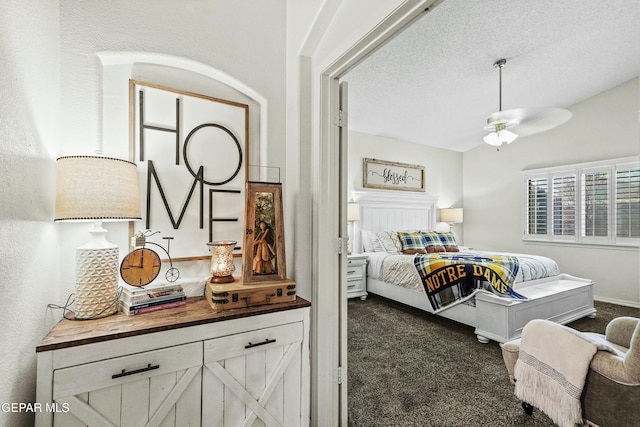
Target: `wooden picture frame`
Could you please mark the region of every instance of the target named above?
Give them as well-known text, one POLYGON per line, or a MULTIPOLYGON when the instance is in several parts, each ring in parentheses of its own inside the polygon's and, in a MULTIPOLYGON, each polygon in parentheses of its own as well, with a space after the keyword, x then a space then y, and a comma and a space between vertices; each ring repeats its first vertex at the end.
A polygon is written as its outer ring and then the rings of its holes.
POLYGON ((281 281, 286 279, 286 260, 285 255, 282 198, 282 187, 280 183, 269 183, 248 181, 245 191, 246 197, 244 254, 243 259, 243 282, 247 283, 281 281))
MULTIPOLYGON (((129 80, 130 122, 130 160, 136 163, 139 177, 141 210, 143 221, 130 226, 130 236, 134 235, 136 231, 149 229, 160 232, 162 237, 172 236, 171 253, 173 262, 205 260, 211 259, 205 243, 216 240, 232 240, 242 242, 244 234, 243 216, 245 211, 245 184, 248 180, 249 138, 249 105, 135 80, 129 80)), ((234 255, 241 257, 242 248, 239 244, 234 255)))
POLYGON ((369 188, 410 191, 425 191, 425 185, 424 166, 379 160, 370 158, 364 158, 363 167, 363 187, 369 188))

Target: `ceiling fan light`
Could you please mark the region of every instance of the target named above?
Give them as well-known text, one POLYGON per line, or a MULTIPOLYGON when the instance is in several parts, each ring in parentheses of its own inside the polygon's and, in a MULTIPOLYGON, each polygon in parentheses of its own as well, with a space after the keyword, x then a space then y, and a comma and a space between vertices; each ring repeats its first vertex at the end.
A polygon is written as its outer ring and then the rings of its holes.
POLYGON ((500 146, 504 143, 509 144, 515 140, 519 135, 507 130, 503 129, 496 132, 492 132, 484 137, 483 140, 488 144, 494 146, 500 146))
POLYGON ((518 135, 510 131, 506 130, 501 130, 503 131, 498 132, 499 136, 500 139, 508 144, 509 144, 515 140, 518 136, 518 135))
POLYGON ((498 146, 502 145, 502 141, 499 136, 497 132, 491 132, 491 133, 487 135, 483 138, 484 142, 490 145, 494 146, 498 146))

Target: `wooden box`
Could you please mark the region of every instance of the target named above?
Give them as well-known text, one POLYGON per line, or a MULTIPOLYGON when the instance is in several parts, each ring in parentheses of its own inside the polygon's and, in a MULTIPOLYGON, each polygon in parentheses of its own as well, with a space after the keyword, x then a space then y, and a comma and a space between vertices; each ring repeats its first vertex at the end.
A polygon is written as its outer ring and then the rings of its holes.
POLYGON ((233 283, 217 284, 207 281, 205 291, 205 297, 212 308, 216 311, 221 311, 230 309, 285 302, 295 301, 296 297, 296 286, 294 281, 289 280, 285 280, 274 282, 244 284, 240 279, 236 279, 233 283))

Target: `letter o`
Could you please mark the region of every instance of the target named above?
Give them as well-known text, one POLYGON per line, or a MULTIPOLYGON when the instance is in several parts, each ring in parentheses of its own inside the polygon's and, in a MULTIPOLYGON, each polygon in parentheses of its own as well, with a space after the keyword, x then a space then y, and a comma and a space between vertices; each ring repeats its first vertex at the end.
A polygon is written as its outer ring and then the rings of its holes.
POLYGON ((190 165, 187 154, 189 142, 193 135, 199 130, 205 127, 214 127, 222 130, 228 134, 234 141, 238 150, 239 160, 235 172, 228 179, 221 181, 208 181, 203 178, 203 183, 205 184, 214 186, 223 185, 234 179, 240 171, 243 159, 242 150, 240 143, 234 134, 224 126, 214 123, 206 123, 197 126, 190 131, 185 140, 183 147, 183 156, 185 164, 190 174, 195 178, 197 178, 197 174, 190 165))

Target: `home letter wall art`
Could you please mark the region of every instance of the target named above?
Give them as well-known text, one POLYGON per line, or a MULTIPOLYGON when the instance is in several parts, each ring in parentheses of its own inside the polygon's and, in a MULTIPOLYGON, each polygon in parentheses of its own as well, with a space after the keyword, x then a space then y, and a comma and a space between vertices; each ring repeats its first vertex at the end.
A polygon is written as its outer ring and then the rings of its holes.
MULTIPOLYGON (((215 240, 236 240, 240 245, 244 238, 245 184, 248 178, 249 138, 249 109, 248 105, 132 80, 130 84, 130 157, 138 166, 143 222, 134 224, 135 230, 148 229, 161 232, 161 236, 172 236, 171 253, 175 260, 209 259, 206 243, 215 240)), ((243 250, 239 245, 235 251, 239 253, 243 250)))

